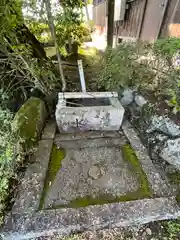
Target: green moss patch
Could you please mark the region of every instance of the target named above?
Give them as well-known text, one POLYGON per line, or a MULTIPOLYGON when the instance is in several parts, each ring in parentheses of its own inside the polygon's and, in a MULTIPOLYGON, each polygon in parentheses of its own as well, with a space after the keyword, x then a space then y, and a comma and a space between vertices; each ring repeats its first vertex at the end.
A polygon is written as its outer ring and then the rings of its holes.
POLYGON ((177 185, 175 186, 178 187, 178 193, 176 197, 176 201, 177 201, 179 205, 180 203, 180 187, 179 189, 180 183, 180 172, 179 170, 175 170, 177 171, 171 173, 167 173, 167 176, 171 184, 177 185))
POLYGON ((142 192, 138 190, 138 191, 133 192, 129 192, 124 195, 119 197, 115 197, 111 195, 107 194, 105 195, 101 195, 95 198, 93 198, 90 196, 86 196, 82 198, 78 198, 73 200, 67 205, 54 206, 54 208, 65 208, 63 207, 70 208, 75 208, 86 207, 92 205, 101 205, 111 203, 122 202, 131 201, 139 199, 142 199, 146 197, 142 192))
POLYGON ((125 144, 122 148, 123 159, 131 165, 133 169, 133 172, 136 173, 138 180, 140 186, 138 192, 142 194, 144 197, 148 197, 152 196, 152 194, 151 189, 150 189, 148 180, 146 175, 142 168, 142 167, 137 157, 135 152, 131 146, 127 144, 125 144))
POLYGON ((176 196, 176 200, 179 205, 180 203, 180 193, 176 196))
POLYGON ((63 149, 58 149, 56 145, 54 144, 52 148, 51 158, 50 159, 48 169, 46 176, 45 183, 44 182, 44 187, 40 203, 40 207, 39 207, 41 210, 44 204, 44 201, 50 186, 51 186, 55 178, 58 171, 61 167, 62 160, 65 158, 65 150, 63 149))
POLYGON ((46 116, 46 110, 44 102, 40 99, 32 97, 26 101, 16 114, 14 119, 13 122, 13 126, 14 130, 17 134, 19 139, 23 146, 24 150, 28 150, 37 142, 38 138, 39 137, 44 124, 46 116))
POLYGON ((180 185, 180 171, 176 170, 176 171, 171 173, 167 173, 167 176, 170 182, 171 183, 176 185, 180 185))

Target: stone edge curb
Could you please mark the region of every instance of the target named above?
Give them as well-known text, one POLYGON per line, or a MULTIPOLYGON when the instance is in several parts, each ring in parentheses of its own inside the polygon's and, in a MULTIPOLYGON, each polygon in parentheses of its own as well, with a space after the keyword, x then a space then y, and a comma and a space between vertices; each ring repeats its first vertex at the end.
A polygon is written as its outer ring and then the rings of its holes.
POLYGON ((73 208, 41 211, 29 214, 13 214, 6 220, 6 224, 0 236, 1 236, 3 240, 23 240, 46 236, 52 236, 55 234, 60 234, 61 236, 84 231, 91 230, 95 231, 104 228, 111 228, 124 227, 147 223, 153 221, 174 219, 180 216, 180 210, 174 197, 170 197, 168 198, 164 198, 146 199, 127 202, 92 206, 89 206, 84 208, 72 209, 73 208))
POLYGON ((36 153, 33 157, 35 160, 27 169, 27 170, 20 186, 20 190, 16 198, 16 200, 12 208, 12 212, 15 213, 28 213, 39 210, 38 209, 41 196, 43 190, 44 182, 46 175, 49 163, 50 156, 53 144, 53 140, 55 136, 56 126, 54 123, 50 122, 49 121, 46 125, 42 134, 42 140, 39 141, 36 153))
POLYGON ((124 133, 128 139, 132 147, 135 151, 138 158, 141 163, 143 169, 146 174, 147 177, 153 191, 156 197, 166 196, 170 196, 174 195, 172 194, 170 185, 166 184, 165 182, 155 168, 150 157, 149 156, 147 152, 147 150, 142 143, 136 132, 130 123, 126 120, 127 121, 124 121, 122 125, 122 129, 124 132, 124 133))
POLYGON ((51 121, 48 121, 43 131, 42 135, 41 140, 46 140, 53 139, 55 138, 56 130, 56 126, 57 128, 56 122, 53 121, 53 120, 49 120, 51 121))

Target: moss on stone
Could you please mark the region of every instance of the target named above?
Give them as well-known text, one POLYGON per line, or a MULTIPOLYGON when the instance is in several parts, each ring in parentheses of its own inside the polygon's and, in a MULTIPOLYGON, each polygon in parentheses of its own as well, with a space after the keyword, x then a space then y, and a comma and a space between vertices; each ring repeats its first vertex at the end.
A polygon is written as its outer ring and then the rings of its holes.
POLYGON ((180 193, 176 196, 176 200, 179 205, 180 203, 180 193))
POLYGON ((171 173, 167 173, 167 176, 170 182, 171 183, 176 185, 180 185, 180 171, 179 170, 175 170, 177 171, 171 173))
POLYGON ((137 174, 138 181, 139 185, 139 187, 136 191, 132 192, 128 192, 124 195, 115 197, 109 194, 106 194, 100 195, 95 198, 89 195, 84 197, 75 199, 70 202, 70 203, 66 205, 54 206, 54 208, 64 208, 62 207, 70 208, 74 208, 85 207, 91 205, 101 205, 109 203, 124 202, 129 201, 146 198, 147 197, 152 197, 152 193, 150 189, 148 181, 146 175, 143 170, 141 165, 134 151, 130 145, 126 144, 126 145, 122 146, 122 152, 124 160, 129 163, 129 166, 134 173, 137 174))
POLYGON ((139 188, 137 191, 133 192, 129 192, 124 195, 117 197, 112 196, 114 195, 106 194, 102 195, 95 197, 97 198, 92 198, 91 196, 87 196, 80 198, 75 199, 71 201, 68 205, 55 207, 57 208, 61 208, 65 207, 70 208, 74 208, 85 207, 91 205, 101 205, 111 203, 123 202, 136 200, 138 199, 142 199, 146 197, 150 197, 150 195, 145 195, 139 188))
MULTIPOLYGON (((178 170, 174 171, 176 172, 167 173, 167 176, 171 184, 177 185, 175 186, 178 187, 179 190, 180 182, 180 171, 178 170)), ((177 201, 179 205, 180 203, 180 192, 179 192, 176 197, 176 201, 177 201)))
POLYGON ((14 119, 13 122, 13 128, 14 130, 17 134, 23 146, 24 150, 29 150, 37 141, 43 127, 46 116, 46 110, 44 102, 40 99, 33 97, 32 97, 26 101, 16 114, 14 119))
POLYGON ((145 196, 145 197, 149 197, 153 195, 152 194, 147 177, 137 157, 135 152, 131 146, 127 144, 125 144, 122 148, 123 159, 130 164, 133 168, 133 170, 136 174, 138 178, 138 181, 140 185, 138 192, 141 196, 141 194, 145 196))
POLYGON ((113 195, 108 194, 100 195, 95 198, 92 197, 88 195, 84 197, 80 197, 71 201, 66 205, 61 205, 57 206, 57 205, 53 207, 54 209, 61 208, 65 208, 63 207, 69 208, 73 208, 86 207, 92 205, 101 205, 110 203, 114 203, 131 201, 139 199, 142 199, 146 197, 151 197, 151 195, 147 195, 143 193, 143 191, 139 188, 137 191, 133 192, 129 192, 124 195, 118 197, 114 197, 113 195))
POLYGON ((61 148, 62 149, 58 149, 56 145, 54 144, 52 148, 51 157, 49 163, 48 170, 46 175, 45 184, 44 182, 44 187, 40 203, 40 207, 39 207, 41 210, 44 204, 44 201, 50 186, 51 186, 55 178, 58 171, 61 168, 62 164, 61 166, 62 161, 65 157, 65 150, 61 148))

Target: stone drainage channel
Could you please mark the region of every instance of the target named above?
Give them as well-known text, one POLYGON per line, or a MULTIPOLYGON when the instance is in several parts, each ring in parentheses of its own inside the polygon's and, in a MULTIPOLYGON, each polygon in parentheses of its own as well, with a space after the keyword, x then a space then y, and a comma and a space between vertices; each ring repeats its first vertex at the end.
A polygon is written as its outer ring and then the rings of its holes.
POLYGON ((168 182, 163 179, 154 166, 145 148, 129 122, 124 121, 120 131, 91 131, 84 133, 76 133, 62 134, 56 133, 56 124, 50 121, 45 128, 33 162, 26 171, 20 190, 12 210, 6 218, 5 224, 1 234, 2 239, 20 240, 21 239, 30 239, 42 236, 50 236, 57 233, 64 235, 87 230, 96 230, 104 228, 109 228, 134 225, 146 223, 151 221, 175 218, 180 217, 180 209, 176 200, 175 192, 171 191, 171 187, 168 182))

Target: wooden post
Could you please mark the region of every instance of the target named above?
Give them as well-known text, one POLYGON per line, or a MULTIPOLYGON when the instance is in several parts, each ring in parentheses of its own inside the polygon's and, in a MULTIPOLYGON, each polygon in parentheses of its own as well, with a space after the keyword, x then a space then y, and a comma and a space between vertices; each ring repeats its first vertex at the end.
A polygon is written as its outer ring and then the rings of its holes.
POLYGON ((108 19, 107 34, 107 45, 108 47, 112 47, 113 45, 113 41, 114 25, 114 8, 115 0, 108 0, 108 19))
POLYGON ((62 67, 61 60, 61 56, 59 51, 59 47, 57 43, 56 34, 56 30, 54 24, 54 22, 51 10, 51 5, 50 0, 45 0, 46 9, 48 18, 49 27, 51 32, 52 38, 53 38, 56 50, 56 55, 57 55, 59 71, 61 76, 62 84, 62 91, 64 92, 66 89, 66 83, 62 67))

